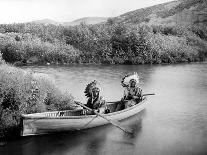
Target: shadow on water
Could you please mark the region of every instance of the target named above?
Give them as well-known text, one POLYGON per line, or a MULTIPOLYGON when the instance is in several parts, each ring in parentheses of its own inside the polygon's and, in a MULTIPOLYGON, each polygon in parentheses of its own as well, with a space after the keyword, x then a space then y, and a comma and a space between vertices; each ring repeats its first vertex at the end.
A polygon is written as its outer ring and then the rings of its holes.
POLYGON ((58 154, 86 154, 91 155, 100 154, 105 151, 109 152, 110 147, 107 146, 112 143, 114 146, 118 146, 127 145, 133 146, 141 131, 142 127, 142 119, 146 112, 143 110, 138 114, 123 121, 121 123, 122 126, 129 127, 133 129, 134 133, 132 134, 125 133, 117 128, 111 125, 107 125, 90 129, 83 130, 79 131, 68 132, 62 133, 57 133, 49 135, 44 135, 28 137, 24 137, 18 140, 10 142, 0 150, 0 154, 5 154, 3 155, 11 154, 20 155, 24 155, 51 154, 49 155, 58 154), (107 150, 102 150, 105 148, 107 150))

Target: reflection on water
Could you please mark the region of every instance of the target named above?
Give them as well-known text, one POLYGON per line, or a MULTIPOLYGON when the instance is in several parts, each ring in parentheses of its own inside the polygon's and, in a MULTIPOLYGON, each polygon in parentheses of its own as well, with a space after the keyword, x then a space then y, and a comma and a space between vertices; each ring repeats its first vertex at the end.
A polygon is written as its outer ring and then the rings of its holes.
POLYGON ((87 65, 56 66, 36 66, 23 68, 39 72, 45 73, 55 78, 57 84, 62 90, 66 89, 71 92, 76 99, 80 101, 85 102, 84 90, 87 83, 95 79, 99 81, 101 85, 101 94, 105 99, 110 101, 119 100, 123 94, 123 89, 120 83, 122 77, 129 72, 138 72, 140 76, 140 84, 143 89, 144 93, 150 93, 155 92, 157 95, 148 97, 148 104, 145 111, 123 122, 122 125, 135 129, 135 133, 131 135, 126 134, 111 125, 92 129, 75 132, 33 137, 28 137, 18 140, 10 142, 4 147, 0 147, 0 154, 52 154, 50 155, 60 154, 64 155, 69 154, 113 154, 117 154, 164 155, 173 155, 177 154, 188 155, 207 155, 207 104, 206 100, 207 88, 207 63, 196 63, 194 64, 163 65, 147 66, 149 65, 140 66, 115 65, 111 66, 99 65, 95 66, 87 65))

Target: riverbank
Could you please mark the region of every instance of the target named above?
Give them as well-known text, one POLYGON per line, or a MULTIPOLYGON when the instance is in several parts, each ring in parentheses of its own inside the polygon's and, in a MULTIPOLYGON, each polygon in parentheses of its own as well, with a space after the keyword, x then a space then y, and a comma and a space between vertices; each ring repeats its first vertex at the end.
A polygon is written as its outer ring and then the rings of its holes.
POLYGON ((79 64, 84 64, 88 63, 99 64, 150 64, 173 63, 190 62, 203 61, 207 55, 207 31, 206 27, 196 26, 183 26, 177 25, 173 26, 159 25, 146 25, 148 24, 137 25, 118 23, 113 23, 107 22, 107 23, 95 25, 87 25, 83 24, 72 27, 67 27, 51 25, 34 24, 30 23, 24 24, 12 24, 0 25, 1 32, 0 35, 0 50, 5 61, 18 66, 32 64, 72 64, 70 63, 79 64))
POLYGON ((0 139, 5 138, 14 138, 20 135, 21 127, 21 114, 28 114, 30 113, 41 112, 59 110, 74 109, 76 105, 73 105, 73 98, 69 92, 62 92, 55 84, 54 80, 45 74, 35 73, 31 71, 26 71, 1 62, 0 67, 0 126, 0 139))

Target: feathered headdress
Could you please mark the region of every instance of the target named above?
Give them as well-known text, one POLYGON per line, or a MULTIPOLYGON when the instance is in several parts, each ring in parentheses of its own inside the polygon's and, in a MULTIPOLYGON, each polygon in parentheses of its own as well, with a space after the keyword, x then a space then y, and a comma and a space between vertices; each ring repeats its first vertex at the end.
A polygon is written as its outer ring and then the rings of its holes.
POLYGON ((132 82, 132 80, 135 81, 137 83, 139 83, 139 78, 138 73, 134 72, 133 74, 129 74, 123 77, 121 83, 123 87, 125 87, 129 86, 131 80, 132 82))
POLYGON ((96 91, 99 91, 99 89, 97 85, 97 81, 95 80, 90 83, 88 84, 87 85, 84 92, 86 97, 91 97, 92 96, 92 92, 95 88, 96 91))

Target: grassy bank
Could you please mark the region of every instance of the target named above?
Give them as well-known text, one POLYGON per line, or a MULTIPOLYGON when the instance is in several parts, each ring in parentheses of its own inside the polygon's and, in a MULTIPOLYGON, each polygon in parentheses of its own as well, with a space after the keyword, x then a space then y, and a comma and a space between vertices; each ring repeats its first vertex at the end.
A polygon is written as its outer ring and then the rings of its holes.
POLYGON ((20 116, 22 113, 26 114, 38 112, 43 112, 48 111, 55 110, 74 109, 73 101, 73 97, 68 93, 61 92, 55 85, 53 80, 48 77, 48 76, 41 74, 31 72, 27 72, 21 69, 2 63, 2 60, 0 60, 0 119, 0 137, 11 137, 18 136, 20 131, 20 116))
POLYGON ((108 20, 108 22, 104 24, 92 25, 88 25, 82 24, 78 26, 70 27, 57 26, 53 25, 31 24, 16 24, 0 25, 0 50, 5 61, 10 63, 21 64, 58 64, 81 63, 91 63, 114 64, 148 64, 173 63, 203 61, 207 54, 207 28, 204 26, 190 26, 184 27, 177 25, 173 26, 157 25, 134 25, 130 24, 116 23, 112 20, 108 20))

